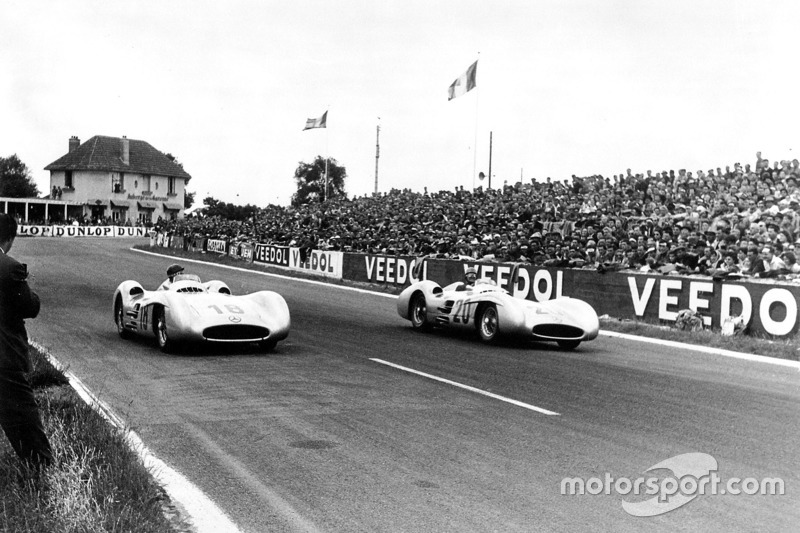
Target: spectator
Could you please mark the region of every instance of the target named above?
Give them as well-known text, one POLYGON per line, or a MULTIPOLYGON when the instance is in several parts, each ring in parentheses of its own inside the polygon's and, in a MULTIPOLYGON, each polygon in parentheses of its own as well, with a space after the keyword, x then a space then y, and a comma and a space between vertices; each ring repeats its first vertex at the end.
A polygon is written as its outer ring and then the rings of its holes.
POLYGON ((742 273, 749 276, 758 276, 764 272, 765 272, 764 262, 759 255, 759 248, 755 246, 751 246, 747 248, 746 267, 742 267, 742 273))
POLYGON ((32 368, 28 352, 28 340, 24 320, 36 317, 40 309, 39 297, 29 288, 27 281, 28 273, 26 265, 20 263, 8 255, 17 235, 17 221, 4 212, 0 217, 0 426, 20 459, 33 466, 38 467, 50 465, 53 459, 51 447, 45 433, 33 392, 27 377, 32 368))

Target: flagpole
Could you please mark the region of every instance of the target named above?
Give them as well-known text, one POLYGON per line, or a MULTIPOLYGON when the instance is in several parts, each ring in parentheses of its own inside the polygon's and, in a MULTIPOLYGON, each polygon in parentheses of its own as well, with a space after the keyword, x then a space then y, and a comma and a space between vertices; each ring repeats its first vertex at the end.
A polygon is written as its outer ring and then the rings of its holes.
MULTIPOLYGON (((323 199, 323 203, 327 200, 328 179, 328 169, 329 151, 329 147, 328 143, 329 137, 327 125, 327 119, 325 127, 326 132, 325 167, 324 188, 323 199)), ((328 111, 326 108, 326 115, 328 111)))
POLYGON ((380 125, 380 117, 378 117, 378 122, 376 130, 376 153, 375 160, 376 158, 375 167, 375 175, 374 190, 374 194, 378 194, 378 173, 379 165, 380 147, 379 143, 380 125))
MULTIPOLYGON (((474 141, 473 148, 473 172, 472 189, 475 189, 476 166, 477 160, 477 153, 478 131, 478 112, 479 110, 478 106, 480 87, 476 81, 476 98, 475 121, 474 141)), ((478 57, 476 61, 479 61, 480 56, 480 52, 478 52, 478 57)))

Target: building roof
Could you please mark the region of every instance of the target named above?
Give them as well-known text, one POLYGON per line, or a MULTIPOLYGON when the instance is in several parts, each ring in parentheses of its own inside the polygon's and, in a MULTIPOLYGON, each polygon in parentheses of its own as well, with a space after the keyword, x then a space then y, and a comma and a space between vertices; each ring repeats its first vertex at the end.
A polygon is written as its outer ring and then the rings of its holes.
POLYGON ((163 153, 144 141, 129 139, 129 164, 124 164, 122 157, 122 139, 118 137, 94 136, 60 158, 46 166, 45 170, 55 171, 62 170, 89 170, 127 172, 177 177, 188 180, 192 177, 163 153))

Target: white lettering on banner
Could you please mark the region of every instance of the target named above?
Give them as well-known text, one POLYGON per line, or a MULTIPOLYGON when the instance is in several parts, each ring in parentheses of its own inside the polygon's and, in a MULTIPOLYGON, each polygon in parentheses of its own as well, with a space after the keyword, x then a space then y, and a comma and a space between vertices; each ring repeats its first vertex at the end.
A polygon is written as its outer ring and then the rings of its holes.
POLYGON ((521 267, 518 272, 518 278, 517 283, 515 287, 513 287, 513 296, 523 298, 527 298, 528 294, 531 289, 531 281, 530 276, 527 270, 521 267), (522 281, 522 287, 520 287, 520 281, 522 281))
POLYGON ((414 283, 421 280, 426 279, 427 267, 427 262, 421 259, 419 264, 422 268, 423 272, 418 278, 415 273, 418 266, 416 258, 409 263, 407 259, 399 257, 373 256, 364 256, 365 262, 366 274, 368 281, 373 281, 403 285, 407 281, 414 283))
POLYGON ((513 267, 502 265, 497 267, 497 274, 495 282, 496 282, 497 286, 503 287, 507 285, 509 280, 509 276, 513 267))
MULTIPOLYGON (((768 290, 764 293, 758 305, 758 316, 765 333, 776 336, 785 336, 792 332, 797 324, 798 314, 797 300, 789 289, 776 287, 768 290), (775 305, 783 306, 785 313, 782 318, 775 320, 771 312, 775 305)), ((752 296, 745 285, 722 284, 720 292, 719 324, 732 314, 732 300, 737 300, 742 308, 741 316, 745 324, 749 324, 752 318, 753 308, 752 296)), ((679 279, 661 279, 659 283, 658 319, 673 321, 677 318, 677 312, 668 309, 679 305, 679 294, 683 291, 684 283, 679 279)), ((710 314, 710 297, 701 297, 700 294, 714 295, 715 285, 710 282, 689 281, 688 286, 689 308, 700 313, 710 314)), ((635 314, 641 318, 644 314, 655 284, 656 278, 648 278, 640 295, 635 276, 628 279, 635 314)), ((713 319, 709 316, 703 316, 703 324, 711 327, 713 319)))
POLYGON ((752 317, 752 299, 750 294, 746 287, 741 285, 734 285, 722 284, 721 295, 720 313, 721 321, 731 316, 731 300, 736 299, 740 301, 742 306, 742 317, 745 324, 749 324, 752 317))
POLYGON ((563 272, 557 270, 555 284, 550 272, 546 270, 537 270, 532 283, 529 271, 524 268, 519 268, 517 274, 516 285, 512 287, 510 276, 514 269, 514 266, 477 264, 469 265, 463 264, 464 271, 471 267, 477 269, 477 279, 491 281, 501 287, 507 287, 514 297, 527 298, 532 291, 536 302, 551 298, 555 291, 555 297, 560 297, 562 293, 563 282, 563 272), (538 285, 543 282, 545 286, 545 291, 539 291, 538 285))
POLYGON ((270 245, 256 244, 255 250, 251 250, 251 255, 253 255, 255 261, 284 266, 289 266, 289 248, 270 245))
POLYGON ((267 262, 278 264, 288 264, 288 249, 282 248, 271 247, 267 249, 267 262))
POLYGON ((221 254, 225 254, 226 243, 224 240, 214 239, 209 239, 207 243, 207 251, 221 254))
POLYGON ((698 293, 709 293, 713 294, 714 286, 712 282, 690 282, 689 287, 689 308, 701 314, 705 309, 706 313, 702 318, 704 325, 708 327, 712 325, 711 317, 707 314, 710 310, 710 302, 708 299, 700 298, 698 293))
POLYGON ((635 315, 640 317, 644 315, 647 303, 650 299, 654 285, 656 280, 653 278, 647 278, 641 295, 639 295, 636 281, 636 277, 629 277, 628 282, 633 302, 635 315))
POLYGON ((400 284, 404 284, 407 278, 408 272, 408 267, 406 261, 402 260, 398 258, 393 258, 397 266, 397 274, 396 278, 400 284))
POLYGON ((290 268, 302 270, 307 270, 325 275, 327 277, 332 277, 341 279, 342 252, 336 252, 317 250, 310 250, 305 262, 300 262, 300 249, 296 248, 290 248, 290 268))
POLYGON ((660 293, 658 311, 658 315, 659 319, 674 321, 677 319, 677 311, 668 311, 667 307, 671 305, 678 306, 678 296, 670 296, 669 293, 671 290, 680 292, 682 288, 682 280, 665 279, 660 282, 660 293))
MULTIPOLYGON (((536 301, 543 301, 561 297, 563 293, 563 271, 556 271, 555 281, 551 272, 545 269, 537 269, 532 282, 529 271, 525 268, 518 268, 516 284, 513 288, 508 285, 513 281, 509 278, 515 267, 507 265, 488 265, 479 263, 471 266, 477 268, 477 279, 492 281, 502 288, 508 286, 508 291, 516 297, 527 298, 531 293, 536 301), (540 285, 544 285, 544 289, 540 291, 540 285)), ((463 267, 465 272, 471 265, 465 263, 463 267)))
POLYGON ((780 336, 786 335, 792 331, 796 322, 798 312, 797 303, 791 292, 786 289, 778 288, 774 288, 767 291, 763 296, 760 303, 759 315, 763 326, 766 332, 773 335, 780 336), (786 315, 781 323, 773 320, 770 314, 770 309, 773 303, 781 303, 786 309, 786 315))
POLYGON ((563 271, 556 271, 556 280, 555 284, 549 270, 539 269, 534 275, 532 286, 533 293, 536 301, 544 301, 560 297, 562 296, 563 276, 563 271), (540 291, 539 288, 543 282, 546 288, 540 291))
MULTIPOLYGON (((478 269, 478 273, 477 277, 478 279, 491 281, 502 287, 508 283, 512 267, 504 265, 493 266, 485 265, 477 265, 478 269)), ((465 270, 469 266, 465 265, 465 270)))

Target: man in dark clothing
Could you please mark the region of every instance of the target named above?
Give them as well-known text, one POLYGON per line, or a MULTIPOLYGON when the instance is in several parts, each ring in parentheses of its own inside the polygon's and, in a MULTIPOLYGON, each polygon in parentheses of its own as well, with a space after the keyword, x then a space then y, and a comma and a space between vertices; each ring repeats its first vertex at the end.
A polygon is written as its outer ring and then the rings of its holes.
POLYGON ((52 451, 43 427, 32 389, 25 375, 32 370, 28 354, 28 339, 23 319, 37 317, 40 307, 39 297, 29 289, 26 279, 28 275, 26 266, 7 255, 13 244, 17 233, 17 223, 10 215, 0 212, 0 424, 15 451, 22 460, 34 466, 46 466, 52 463, 52 451))
POLYGON ((754 246, 750 246, 747 251, 747 259, 749 266, 748 268, 741 270, 743 274, 751 276, 758 276, 766 271, 762 258, 759 256, 759 248, 754 246))

